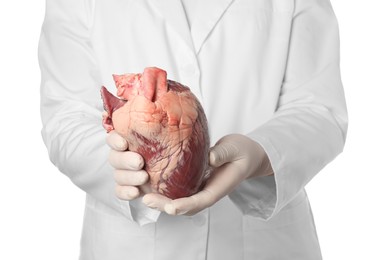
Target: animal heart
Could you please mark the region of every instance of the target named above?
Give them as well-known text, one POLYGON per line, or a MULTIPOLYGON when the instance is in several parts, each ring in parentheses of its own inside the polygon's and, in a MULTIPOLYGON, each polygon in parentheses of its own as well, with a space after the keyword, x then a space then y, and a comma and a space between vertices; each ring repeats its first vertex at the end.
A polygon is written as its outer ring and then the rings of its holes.
POLYGON ((103 117, 103 125, 107 132, 114 130, 120 135, 127 140, 130 151, 137 152, 145 159, 145 169, 150 177, 150 185, 153 192, 157 192, 172 199, 189 196, 197 192, 204 181, 208 172, 208 152, 210 143, 206 117, 200 103, 192 93, 189 88, 167 78, 166 72, 158 68, 146 68, 142 74, 135 74, 113 75, 117 91, 118 98, 111 94, 104 86, 100 89, 106 113, 103 117))

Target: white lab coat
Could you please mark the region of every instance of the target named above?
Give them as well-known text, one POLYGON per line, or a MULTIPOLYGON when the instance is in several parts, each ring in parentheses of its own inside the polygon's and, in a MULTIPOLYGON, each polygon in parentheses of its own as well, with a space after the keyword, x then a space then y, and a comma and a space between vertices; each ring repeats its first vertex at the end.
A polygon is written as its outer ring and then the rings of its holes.
POLYGON ((52 162, 78 186, 87 193, 80 259, 85 260, 164 260, 180 259, 237 260, 269 260, 313 260, 322 259, 310 207, 304 187, 321 169, 343 150, 347 127, 347 114, 339 71, 339 50, 338 27, 329 0, 199 0, 199 7, 189 30, 180 0, 48 0, 39 48, 39 56, 42 73, 41 97, 43 126, 42 134, 52 162), (276 175, 246 180, 229 195, 211 207, 193 216, 169 216, 144 207, 139 200, 128 202, 117 199, 114 194, 113 170, 107 162, 109 149, 104 142, 106 134, 101 125, 102 102, 99 95, 100 85, 106 85, 110 91, 115 91, 112 73, 141 72, 148 66, 156 66, 168 71, 168 78, 187 84, 203 104, 208 119, 212 144, 226 134, 236 133, 246 134, 265 148, 276 175))

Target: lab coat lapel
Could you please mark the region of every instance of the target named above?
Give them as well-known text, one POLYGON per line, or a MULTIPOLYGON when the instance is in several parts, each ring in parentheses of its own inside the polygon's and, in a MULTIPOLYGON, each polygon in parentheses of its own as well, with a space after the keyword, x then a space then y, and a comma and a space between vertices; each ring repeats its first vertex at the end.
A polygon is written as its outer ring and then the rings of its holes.
POLYGON ((235 0, 200 0, 198 3, 196 18, 195 16, 191 29, 191 32, 194 44, 195 52, 198 54, 204 43, 226 10, 231 4, 235 0))
POLYGON ((193 45, 191 36, 185 12, 181 2, 181 0, 149 0, 154 6, 157 10, 157 12, 160 12, 162 16, 173 30, 174 30, 191 50, 193 50, 193 45))

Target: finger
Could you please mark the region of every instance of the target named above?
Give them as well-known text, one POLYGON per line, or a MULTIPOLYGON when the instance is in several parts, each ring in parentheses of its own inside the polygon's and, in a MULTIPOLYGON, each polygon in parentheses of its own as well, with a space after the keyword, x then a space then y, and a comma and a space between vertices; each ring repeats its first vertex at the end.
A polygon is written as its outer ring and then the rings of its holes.
POLYGON ((227 142, 220 142, 222 143, 216 145, 210 149, 209 158, 210 165, 214 167, 218 167, 228 162, 232 162, 232 161, 236 160, 240 153, 239 154, 239 149, 233 143, 227 142))
POLYGON ((133 186, 123 186, 117 185, 115 189, 116 196, 120 199, 125 200, 132 200, 138 197, 139 197, 140 193, 138 188, 133 186))
POLYGON ((137 186, 145 184, 148 180, 149 179, 149 175, 144 171, 143 170, 139 171, 116 170, 114 172, 114 178, 117 184, 121 185, 130 186, 137 186))
POLYGON ((148 193, 150 194, 146 194, 143 198, 143 203, 147 206, 154 209, 161 210, 159 211, 164 211, 165 205, 171 202, 172 200, 160 194, 154 193, 148 193))
POLYGON ((128 144, 126 140, 122 137, 114 130, 112 131, 110 131, 106 138, 106 141, 109 146, 113 149, 119 151, 124 151, 128 149, 128 144))
POLYGON ((209 190, 203 190, 198 193, 189 197, 181 198, 173 200, 165 205, 164 210, 167 214, 174 215, 186 215, 190 216, 195 214, 212 205, 217 201, 215 195, 211 194, 209 190))
POLYGON ((109 162, 113 167, 117 169, 128 170, 133 170, 137 171, 142 169, 144 165, 144 161, 142 157, 142 156, 137 153, 132 152, 128 151, 123 152, 121 151, 111 150, 110 153, 109 158, 109 162))
POLYGON ((209 199, 209 203, 214 203, 234 190, 235 187, 245 179, 245 175, 242 174, 241 169, 237 165, 228 163, 218 168, 213 171, 203 190, 207 193, 203 196, 205 196, 209 199))
POLYGON ((208 181, 203 190, 189 197, 174 200, 170 203, 165 206, 165 210, 168 214, 175 215, 193 215, 201 211, 206 208, 210 207, 223 197, 230 193, 242 180, 241 174, 238 173, 238 168, 231 164, 226 164, 215 170, 214 171, 208 181))

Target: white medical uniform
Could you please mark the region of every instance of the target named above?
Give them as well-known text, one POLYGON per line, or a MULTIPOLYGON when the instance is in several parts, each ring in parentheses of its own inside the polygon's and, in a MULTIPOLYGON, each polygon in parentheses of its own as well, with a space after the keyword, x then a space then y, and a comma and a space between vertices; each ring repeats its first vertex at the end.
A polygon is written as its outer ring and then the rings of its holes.
POLYGON ((319 171, 343 150, 347 129, 347 115, 339 68, 339 49, 338 26, 329 0, 197 0, 195 12, 190 14, 188 22, 181 0, 48 0, 39 48, 39 56, 42 73, 41 98, 43 127, 42 134, 52 162, 78 186, 87 193, 80 260, 193 260, 197 259, 220 260, 317 260, 322 258, 311 211, 304 187, 319 171), (119 200, 114 193, 113 170, 107 161, 109 149, 105 142, 106 133, 101 125, 102 103, 99 90, 103 84, 114 93, 113 73, 141 72, 148 66, 157 66, 167 71, 169 78, 188 85, 203 105, 208 119, 212 144, 225 135, 232 133, 245 134, 263 146, 270 159, 275 175, 249 179, 240 184, 233 192, 211 207, 193 216, 169 216, 143 206, 139 199, 129 202, 119 200))

